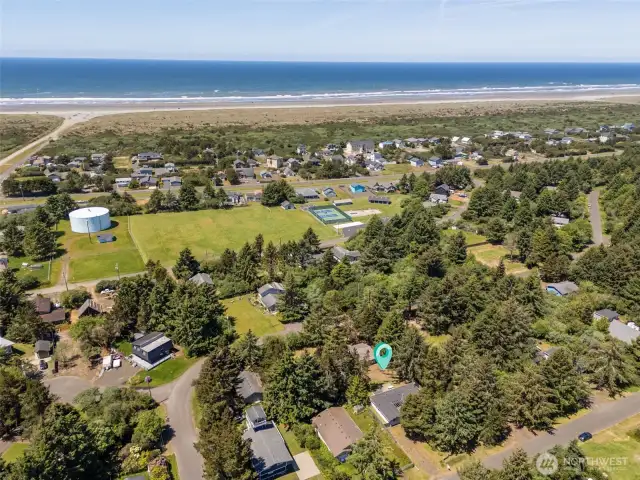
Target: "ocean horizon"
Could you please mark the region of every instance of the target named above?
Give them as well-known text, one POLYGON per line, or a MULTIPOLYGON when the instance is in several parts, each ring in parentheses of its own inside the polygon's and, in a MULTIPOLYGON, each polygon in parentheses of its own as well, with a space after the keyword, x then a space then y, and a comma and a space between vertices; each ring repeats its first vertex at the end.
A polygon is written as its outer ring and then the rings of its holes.
POLYGON ((288 62, 172 60, 65 59, 38 58, 0 58, 0 106, 129 103, 142 104, 155 102, 172 103, 247 103, 325 101, 386 101, 396 99, 445 100, 451 98, 480 98, 489 95, 540 95, 636 92, 640 87, 640 63, 460 63, 288 62))

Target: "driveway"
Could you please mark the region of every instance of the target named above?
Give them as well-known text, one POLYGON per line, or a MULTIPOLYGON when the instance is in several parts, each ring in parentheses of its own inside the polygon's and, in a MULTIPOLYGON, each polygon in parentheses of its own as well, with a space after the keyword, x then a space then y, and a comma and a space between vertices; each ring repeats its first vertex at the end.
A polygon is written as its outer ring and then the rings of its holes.
POLYGON ((602 245, 605 240, 603 234, 601 215, 599 207, 599 196, 600 192, 596 190, 592 190, 588 196, 590 221, 592 228, 592 240, 594 245, 597 246, 602 245))
POLYGON ((46 378, 42 382, 49 387, 51 393, 59 397, 60 400, 67 403, 72 403, 74 398, 83 391, 94 387, 92 383, 85 379, 80 377, 70 376, 58 376, 60 377, 46 378))
POLYGON ((296 472, 299 480, 306 480, 315 477, 321 473, 317 467, 313 459, 308 451, 305 451, 293 457, 298 469, 296 472))
MULTIPOLYGON (((565 445, 576 439, 579 434, 583 432, 597 433, 610 427, 628 418, 640 413, 640 392, 636 392, 618 400, 596 405, 590 413, 561 425, 551 433, 539 433, 536 437, 504 450, 483 460, 484 465, 490 468, 501 468, 503 460, 510 456, 516 448, 520 447, 530 456, 544 452, 559 444, 565 445)), ((450 480, 459 480, 458 474, 448 474, 438 478, 450 480)))

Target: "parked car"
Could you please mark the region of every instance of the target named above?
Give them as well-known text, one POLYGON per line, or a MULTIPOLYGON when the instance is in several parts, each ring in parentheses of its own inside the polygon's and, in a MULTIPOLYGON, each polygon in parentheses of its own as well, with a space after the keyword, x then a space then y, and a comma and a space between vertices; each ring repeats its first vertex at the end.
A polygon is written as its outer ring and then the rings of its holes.
POLYGON ((46 370, 48 367, 47 362, 43 360, 40 360, 39 365, 39 369, 42 370, 46 370))
POLYGON ((592 438, 592 434, 589 432, 582 432, 578 437, 578 438, 581 442, 585 442, 591 439, 592 438))

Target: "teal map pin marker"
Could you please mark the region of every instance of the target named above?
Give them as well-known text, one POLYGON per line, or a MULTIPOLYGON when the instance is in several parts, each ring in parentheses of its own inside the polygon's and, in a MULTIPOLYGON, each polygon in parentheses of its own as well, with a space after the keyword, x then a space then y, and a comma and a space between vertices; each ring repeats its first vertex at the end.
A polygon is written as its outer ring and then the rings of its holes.
POLYGON ((385 343, 380 343, 375 346, 373 353, 375 360, 379 366, 383 370, 387 368, 391 360, 392 356, 392 349, 390 345, 385 343))

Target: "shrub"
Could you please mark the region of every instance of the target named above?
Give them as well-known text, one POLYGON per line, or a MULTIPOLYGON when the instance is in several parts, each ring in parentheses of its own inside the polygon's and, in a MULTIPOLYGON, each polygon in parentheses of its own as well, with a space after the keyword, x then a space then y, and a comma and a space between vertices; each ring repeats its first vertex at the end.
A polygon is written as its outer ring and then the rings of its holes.
POLYGON ((313 450, 319 449, 321 446, 320 442, 312 426, 308 424, 297 423, 293 426, 292 430, 296 439, 302 448, 313 450))
POLYGON ((61 297, 61 301, 62 305, 66 308, 77 308, 81 306, 86 300, 92 298, 89 292, 83 289, 74 289, 62 293, 61 297))
POLYGON ((636 427, 629 432, 629 436, 635 440, 639 442, 640 442, 640 427, 636 427))
POLYGON ((40 282, 38 278, 32 275, 26 275, 18 279, 18 284, 22 290, 29 290, 34 289, 40 286, 40 282))
POLYGON ((119 285, 119 281, 117 280, 102 280, 96 284, 95 289, 97 293, 101 292, 106 289, 117 290, 117 289, 119 285))

